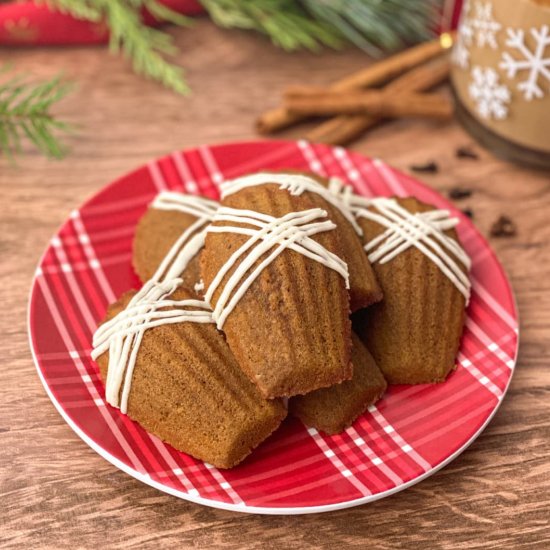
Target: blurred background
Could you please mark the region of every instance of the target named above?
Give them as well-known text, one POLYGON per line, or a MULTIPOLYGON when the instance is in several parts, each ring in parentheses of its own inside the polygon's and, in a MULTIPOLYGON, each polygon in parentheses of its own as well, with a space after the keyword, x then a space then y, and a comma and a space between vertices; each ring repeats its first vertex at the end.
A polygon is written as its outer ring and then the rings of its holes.
MULTIPOLYGON (((124 134, 124 124, 131 120, 154 146, 170 135, 178 146, 195 144, 198 130, 204 141, 230 140, 250 136, 257 116, 280 101, 280 95, 288 83, 328 86, 335 79, 369 62, 426 40, 434 39, 440 31, 456 27, 461 1, 352 0, 348 1, 280 0, 203 0, 51 0, 42 2, 8 1, 0 2, 0 44, 2 55, 0 66, 0 146, 5 156, 33 155, 33 149, 51 157, 62 158, 72 149, 76 157, 85 141, 117 140, 118 153, 132 155, 133 137, 124 134), (225 126, 228 113, 232 124, 225 126)), ((169 151, 169 143, 161 151, 169 151)))

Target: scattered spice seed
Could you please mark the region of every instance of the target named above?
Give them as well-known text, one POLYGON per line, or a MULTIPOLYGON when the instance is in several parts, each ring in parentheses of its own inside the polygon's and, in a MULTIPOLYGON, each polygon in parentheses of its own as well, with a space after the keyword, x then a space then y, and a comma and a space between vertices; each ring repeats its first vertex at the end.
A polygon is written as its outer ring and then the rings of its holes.
POLYGON ((454 200, 461 200, 469 197, 473 194, 471 189, 456 187, 455 188, 451 188, 449 191, 449 197, 454 200))
POLYGON ((467 217, 471 219, 475 216, 474 215, 473 211, 470 208, 466 208, 461 210, 463 214, 467 216, 467 217))
POLYGON ((416 165, 411 165, 410 168, 412 171, 417 172, 432 173, 436 173, 440 170, 438 166, 435 162, 431 161, 424 164, 416 165))
POLYGON ((465 158, 474 160, 478 160, 479 158, 478 154, 469 147, 467 146, 461 146, 463 147, 459 147, 456 151, 456 157, 459 158, 465 158))
POLYGON ((492 224, 490 231, 490 235, 494 237, 514 237, 517 233, 517 228, 514 222, 508 216, 502 215, 492 224))

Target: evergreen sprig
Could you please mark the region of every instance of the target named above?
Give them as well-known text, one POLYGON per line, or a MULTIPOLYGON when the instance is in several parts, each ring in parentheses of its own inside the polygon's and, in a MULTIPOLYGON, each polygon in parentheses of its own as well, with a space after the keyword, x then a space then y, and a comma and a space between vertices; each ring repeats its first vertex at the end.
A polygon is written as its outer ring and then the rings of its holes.
POLYGON ((385 51, 392 51, 414 43, 426 40, 433 36, 438 16, 438 9, 441 4, 441 0, 425 0, 419 1, 399 0, 299 0, 310 16, 329 25, 339 32, 346 40, 374 56, 379 56, 385 51))
MULTIPOLYGON (((54 158, 62 158, 67 150, 60 142, 56 134, 69 130, 69 126, 56 118, 51 114, 51 107, 65 96, 70 88, 57 77, 38 84, 27 83, 21 76, 15 76, 0 83, 0 152, 13 159, 15 155, 21 153, 22 147, 22 142, 25 138, 44 154, 54 158)), ((6 68, 0 72, 5 75, 6 68)))
POLYGON ((344 42, 340 32, 327 21, 320 21, 309 16, 304 10, 299 2, 294 0, 260 0, 252 2, 244 0, 202 0, 201 2, 207 10, 215 23, 225 28, 237 28, 257 31, 270 37, 274 44, 288 51, 303 49, 318 51, 322 45, 338 49, 344 42))
POLYGON ((82 19, 97 23, 105 20, 110 32, 110 50, 116 53, 121 51, 131 62, 135 72, 151 79, 158 81, 166 87, 182 95, 189 93, 182 68, 168 61, 167 57, 175 56, 178 52, 170 35, 164 31, 147 26, 142 19, 142 10, 146 9, 160 21, 173 23, 181 26, 190 24, 191 20, 154 0, 44 0, 50 7, 69 14, 78 19, 82 19))
POLYGON ((254 0, 200 0, 214 20, 219 26, 254 30, 269 36, 273 43, 289 51, 303 48, 315 51, 322 46, 338 48, 347 41, 377 57, 385 50, 394 50, 408 43, 414 43, 428 38, 433 32, 437 15, 437 6, 441 4, 441 0, 426 0, 418 3, 407 0, 254 0))
MULTIPOLYGON (((316 51, 323 47, 339 48, 347 41, 374 55, 378 55, 384 50, 393 50, 407 43, 414 43, 429 37, 435 25, 436 9, 442 0, 424 0, 418 3, 407 0, 200 0, 216 24, 224 27, 253 30, 268 36, 274 44, 288 51, 303 49, 316 51)), ((169 62, 167 58, 178 53, 171 36, 162 30, 149 27, 142 22, 141 13, 145 8, 161 21, 188 26, 192 20, 173 11, 156 0, 40 0, 52 7, 77 18, 96 22, 105 21, 110 31, 110 51, 121 52, 130 59, 136 72, 154 80, 181 94, 189 92, 181 67, 169 62)))

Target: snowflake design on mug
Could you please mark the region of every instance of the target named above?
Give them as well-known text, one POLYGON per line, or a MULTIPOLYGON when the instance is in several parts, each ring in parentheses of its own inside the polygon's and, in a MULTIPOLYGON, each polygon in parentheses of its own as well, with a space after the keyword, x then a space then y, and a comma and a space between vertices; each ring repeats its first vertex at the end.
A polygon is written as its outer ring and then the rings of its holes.
POLYGON ((470 96, 475 103, 477 111, 482 118, 487 119, 491 119, 502 120, 506 118, 508 113, 508 104, 511 98, 510 90, 507 86, 499 82, 499 77, 495 70, 491 68, 484 68, 477 66, 471 70, 472 80, 468 89, 470 96))
POLYGON ((529 71, 525 79, 518 83, 517 87, 522 93, 525 100, 530 101, 534 98, 541 98, 546 94, 539 84, 539 79, 544 79, 550 83, 550 56, 544 57, 546 48, 550 43, 549 26, 543 25, 539 28, 531 28, 530 33, 534 42, 534 48, 529 48, 525 41, 524 30, 508 28, 506 46, 513 49, 520 54, 521 59, 515 59, 509 52, 504 52, 499 67, 505 71, 508 78, 513 78, 521 71, 529 71))
POLYGON ((469 0, 465 1, 458 29, 456 41, 453 48, 451 56, 452 62, 456 65, 464 69, 468 68, 470 60, 470 48, 473 42, 474 33, 470 17, 470 4, 469 0))
POLYGON ((474 6, 474 10, 475 14, 471 17, 470 24, 475 35, 476 45, 481 48, 488 46, 493 49, 497 49, 496 35, 502 26, 499 22, 494 19, 493 14, 493 6, 491 2, 477 2, 474 6))

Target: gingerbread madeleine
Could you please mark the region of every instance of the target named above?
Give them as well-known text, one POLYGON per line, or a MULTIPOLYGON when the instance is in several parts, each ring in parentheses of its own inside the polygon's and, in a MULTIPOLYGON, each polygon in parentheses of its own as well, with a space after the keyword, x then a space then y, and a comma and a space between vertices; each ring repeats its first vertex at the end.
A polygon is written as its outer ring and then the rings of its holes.
POLYGON ((213 307, 213 315, 219 329, 224 331, 229 345, 242 369, 258 386, 263 395, 269 398, 301 394, 349 379, 352 373, 350 361, 349 280, 346 263, 341 259, 341 245, 333 222, 328 219, 327 212, 316 207, 309 197, 281 193, 278 185, 262 185, 246 188, 224 199, 209 228, 201 258, 201 272, 205 287, 205 300, 213 307))
POLYGON ((260 185, 277 184, 282 192, 286 191, 293 195, 306 196, 318 207, 327 211, 331 220, 336 224, 342 246, 342 259, 347 263, 350 281, 350 305, 352 312, 382 300, 382 293, 367 257, 362 252, 362 230, 351 211, 342 200, 340 193, 342 183, 338 180, 329 180, 320 176, 296 171, 285 172, 262 172, 242 177, 223 183, 220 187, 222 199, 247 188, 260 185))
POLYGON ((384 300, 363 312, 359 324, 359 333, 389 383, 417 384, 443 381, 454 366, 465 318, 465 310, 470 294, 469 268, 470 260, 460 245, 454 228, 460 220, 451 218, 447 210, 439 210, 410 196, 409 198, 383 198, 367 199, 357 198, 355 202, 357 218, 363 229, 366 243, 365 248, 384 292, 384 300))
POLYGON ((183 284, 192 290, 200 278, 198 254, 204 242, 204 229, 210 222, 218 206, 217 202, 203 197, 168 191, 163 191, 154 200, 147 211, 138 222, 133 245, 133 266, 142 282, 151 279, 161 263, 173 246, 181 247, 194 238, 195 242, 199 245, 182 275, 183 284))
POLYGON ((194 299, 190 291, 178 287, 173 293, 169 283, 149 281, 138 293, 130 291, 109 307, 107 318, 94 337, 94 356, 99 366, 102 379, 106 386, 106 400, 112 405, 119 408, 148 431, 177 449, 221 468, 234 467, 277 428, 287 414, 282 400, 267 401, 239 368, 224 339, 212 322, 211 313, 204 302, 194 299))
POLYGON ((380 370, 369 352, 356 334, 352 332, 352 352, 353 374, 352 379, 328 388, 323 388, 309 393, 303 396, 294 397, 289 400, 289 411, 303 422, 307 427, 313 427, 330 435, 341 432, 352 424, 367 408, 381 397, 386 390, 387 384, 380 370))

